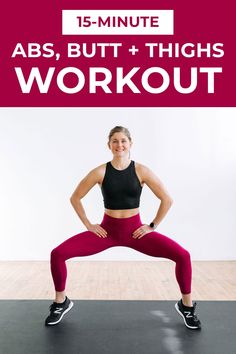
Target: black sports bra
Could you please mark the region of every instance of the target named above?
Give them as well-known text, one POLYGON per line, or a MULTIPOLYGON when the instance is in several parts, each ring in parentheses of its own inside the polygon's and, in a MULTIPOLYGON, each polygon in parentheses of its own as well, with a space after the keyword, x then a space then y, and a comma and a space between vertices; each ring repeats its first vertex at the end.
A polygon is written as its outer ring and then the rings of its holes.
POLYGON ((105 208, 110 209, 117 210, 138 208, 140 203, 140 198, 142 190, 142 187, 136 173, 135 169, 135 165, 134 161, 131 161, 128 167, 122 170, 117 170, 112 166, 111 162, 107 162, 106 167, 105 175, 101 186, 101 190, 103 195, 104 203, 105 208))

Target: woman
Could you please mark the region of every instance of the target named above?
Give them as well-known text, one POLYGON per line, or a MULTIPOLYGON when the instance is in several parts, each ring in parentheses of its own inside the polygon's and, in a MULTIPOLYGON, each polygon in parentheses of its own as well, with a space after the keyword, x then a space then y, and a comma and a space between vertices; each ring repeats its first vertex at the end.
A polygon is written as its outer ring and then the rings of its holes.
POLYGON ((176 310, 182 317, 186 326, 191 329, 201 329, 201 324, 195 313, 196 303, 192 306, 191 291, 191 278, 192 274, 190 254, 173 240, 155 231, 172 204, 172 200, 161 182, 150 169, 141 164, 130 160, 130 151, 132 144, 130 133, 125 127, 117 126, 110 131, 108 145, 113 157, 111 161, 94 169, 81 181, 71 197, 71 203, 87 230, 70 238, 54 249, 51 254, 51 270, 56 293, 54 302, 50 307, 50 313, 45 322, 46 325, 57 325, 63 317, 72 308, 73 302, 65 295, 65 288, 67 272, 65 260, 75 257, 92 255, 114 246, 126 246, 151 256, 168 258, 176 263, 176 277, 183 298, 175 304, 176 310), (101 224, 92 224, 88 219, 82 204, 81 200, 97 182, 100 185, 104 200, 105 210, 104 216, 101 224), (139 214, 139 205, 142 188, 145 183, 161 201, 155 218, 148 224, 142 224, 139 214))

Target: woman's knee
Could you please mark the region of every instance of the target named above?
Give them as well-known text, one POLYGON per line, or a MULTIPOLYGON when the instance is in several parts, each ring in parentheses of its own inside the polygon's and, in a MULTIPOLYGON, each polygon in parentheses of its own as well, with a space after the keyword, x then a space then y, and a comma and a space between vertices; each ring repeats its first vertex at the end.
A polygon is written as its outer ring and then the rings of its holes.
POLYGON ((191 261, 191 256, 189 251, 181 247, 176 253, 174 261, 177 263, 190 263, 191 261))
POLYGON ((60 247, 59 246, 55 248, 51 251, 51 260, 55 260, 59 258, 63 258, 63 253, 60 247))
POLYGON ((191 256, 189 251, 185 249, 184 248, 181 252, 181 258, 186 262, 191 262, 191 256))

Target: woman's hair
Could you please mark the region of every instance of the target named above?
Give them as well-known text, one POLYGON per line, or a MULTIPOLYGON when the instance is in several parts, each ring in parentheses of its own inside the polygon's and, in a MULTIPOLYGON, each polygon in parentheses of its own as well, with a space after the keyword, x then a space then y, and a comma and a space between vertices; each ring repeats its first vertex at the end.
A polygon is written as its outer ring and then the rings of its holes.
POLYGON ((125 134, 131 143, 132 138, 131 140, 131 136, 130 133, 128 129, 122 126, 116 126, 112 129, 111 130, 108 137, 109 143, 111 138, 115 133, 120 132, 121 132, 125 134))

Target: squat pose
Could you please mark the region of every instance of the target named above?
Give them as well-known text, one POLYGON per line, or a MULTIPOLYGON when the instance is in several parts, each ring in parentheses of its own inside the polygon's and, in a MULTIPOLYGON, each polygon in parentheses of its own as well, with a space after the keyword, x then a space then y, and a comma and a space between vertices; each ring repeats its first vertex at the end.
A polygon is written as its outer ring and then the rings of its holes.
POLYGON ((45 322, 46 325, 54 325, 59 323, 63 317, 72 307, 74 303, 65 295, 66 279, 67 275, 66 260, 75 257, 92 255, 114 246, 127 246, 150 256, 166 258, 176 262, 175 273, 182 297, 175 305, 176 310, 182 317, 186 326, 191 329, 201 329, 201 324, 195 312, 196 303, 192 304, 191 291, 191 285, 192 273, 190 253, 171 239, 155 231, 158 226, 172 205, 172 200, 159 178, 147 167, 130 159, 130 151, 132 144, 130 133, 126 128, 118 126, 111 130, 108 140, 108 146, 113 156, 111 161, 94 169, 81 181, 71 197, 71 203, 87 230, 66 240, 51 252, 51 271, 56 293, 54 302, 50 307, 50 313, 45 322), (100 186, 104 201, 105 211, 101 224, 92 224, 88 219, 82 204, 81 200, 97 182, 100 186), (161 202, 155 217, 150 220, 150 224, 143 224, 140 219, 139 210, 140 197, 144 183, 148 186, 161 202))

